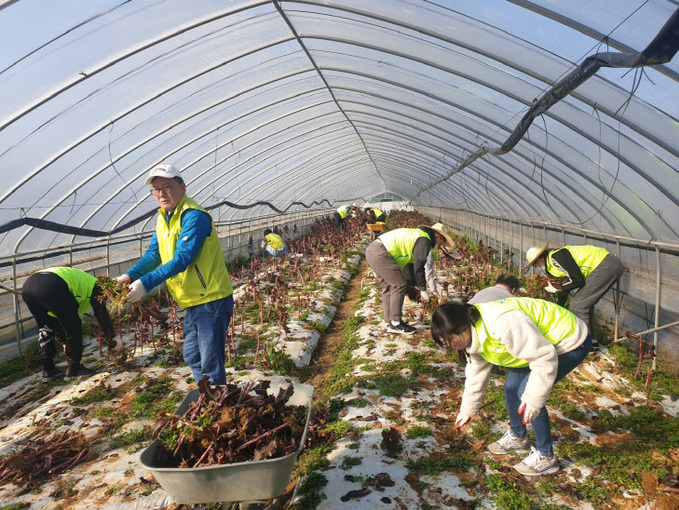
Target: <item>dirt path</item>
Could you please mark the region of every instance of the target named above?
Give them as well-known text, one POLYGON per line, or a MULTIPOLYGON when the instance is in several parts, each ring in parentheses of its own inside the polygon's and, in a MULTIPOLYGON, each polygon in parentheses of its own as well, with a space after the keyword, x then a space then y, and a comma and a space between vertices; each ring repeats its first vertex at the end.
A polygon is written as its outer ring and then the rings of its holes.
POLYGON ((327 331, 322 335, 316 348, 309 366, 308 376, 302 381, 312 385, 317 389, 321 388, 329 373, 337 362, 338 350, 343 338, 345 323, 347 319, 354 316, 359 293, 364 276, 370 269, 365 260, 361 259, 358 269, 358 274, 350 279, 346 292, 327 331))

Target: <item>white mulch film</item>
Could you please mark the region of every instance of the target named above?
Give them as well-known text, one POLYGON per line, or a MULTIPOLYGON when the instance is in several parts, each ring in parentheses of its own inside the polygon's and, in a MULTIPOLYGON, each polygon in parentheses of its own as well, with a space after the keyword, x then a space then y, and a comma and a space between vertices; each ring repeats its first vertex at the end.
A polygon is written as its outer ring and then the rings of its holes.
MULTIPOLYGON (((409 439, 405 431, 415 426, 427 428, 453 427, 463 383, 463 371, 453 362, 445 361, 436 364, 437 368, 451 372, 448 378, 431 378, 426 386, 397 397, 382 397, 377 389, 354 387, 352 391, 335 397, 349 403, 340 413, 340 419, 351 423, 355 433, 339 439, 328 456, 330 467, 322 472, 327 479, 319 509, 341 509, 494 508, 494 502, 472 481, 477 473, 466 473, 463 481, 450 470, 436 476, 420 475, 413 479, 406 463, 437 453, 445 454, 452 446, 437 439, 441 434, 409 439), (381 449, 382 432, 394 426, 401 432, 403 450, 395 459, 381 449), (357 496, 358 491, 377 475, 388 481, 357 496)), ((164 369, 157 366, 159 358, 150 347, 135 353, 136 370, 124 372, 101 372, 87 379, 51 389, 50 393, 37 399, 25 399, 41 384, 40 373, 31 375, 0 390, 4 420, 0 424, 0 456, 13 452, 13 446, 38 423, 50 423, 54 429, 80 429, 93 440, 92 447, 101 456, 96 460, 83 463, 30 493, 23 494, 12 484, 0 487, 0 505, 21 504, 34 509, 166 509, 177 508, 162 488, 157 485, 152 474, 139 463, 141 448, 124 447, 111 450, 102 420, 90 419, 85 422, 76 414, 70 400, 101 384, 115 388, 141 375, 154 379, 168 377, 174 381, 173 389, 185 394, 196 386, 187 382, 192 372, 186 367, 164 369), (65 488, 79 495, 64 506, 59 495, 65 488)), ((381 306, 376 299, 376 287, 372 271, 367 271, 361 284, 372 289, 355 314, 365 319, 358 333, 360 341, 352 356, 365 361, 353 367, 353 375, 365 376, 385 362, 402 360, 410 354, 430 352, 425 334, 408 337, 387 334, 381 319, 381 306)), ((629 414, 629 405, 646 403, 644 394, 618 395, 615 389, 625 386, 625 380, 608 372, 614 362, 603 352, 590 358, 569 377, 578 383, 590 385, 595 381, 606 392, 596 396, 596 405, 617 414, 629 414)), ((341 298, 332 286, 333 281, 351 279, 350 272, 334 263, 328 265, 318 281, 316 310, 309 310, 308 322, 331 323, 337 307, 327 304, 329 299, 336 304, 341 298)), ((291 320, 287 342, 280 334, 279 344, 299 367, 308 365, 320 334, 291 320)), ((585 479, 593 473, 587 467, 562 459, 561 470, 576 481, 585 479)), ((553 410, 552 417, 568 422, 581 441, 594 441, 595 435, 585 427, 553 410)), ((96 340, 89 339, 83 359, 90 365, 101 358, 96 340)), ((501 458, 485 454, 484 459, 506 467, 520 461, 515 455, 501 458)), ((421 306, 406 299, 405 316, 411 320, 420 316, 421 306)), ((660 403, 669 415, 676 416, 679 404, 667 397, 660 403)), ((260 372, 238 373, 231 369, 234 380, 260 377, 260 372)), ((148 420, 126 424, 124 431, 135 430, 152 423, 148 420)), ((356 249, 353 264, 359 264, 367 238, 356 249)), ((567 507, 585 510, 595 507, 585 501, 576 507, 569 499, 567 507)), ((497 423, 491 429, 502 434, 506 424, 497 423)), ((116 406, 115 400, 89 406, 116 406)), ((250 508, 266 508, 267 503, 251 503, 250 508)), ((416 327, 422 331, 428 330, 428 324, 417 323, 416 327)), ((294 491, 292 502, 300 502, 299 491, 294 491)), ((556 496, 552 504, 567 504, 556 496)), ((439 267, 439 280, 447 278, 439 267)), ((240 288, 236 288, 234 298, 239 298, 240 288)), ((406 367, 401 375, 409 375, 406 367)), ((585 409, 591 414, 597 409, 585 409)), ((487 474, 493 470, 486 465, 487 474)))

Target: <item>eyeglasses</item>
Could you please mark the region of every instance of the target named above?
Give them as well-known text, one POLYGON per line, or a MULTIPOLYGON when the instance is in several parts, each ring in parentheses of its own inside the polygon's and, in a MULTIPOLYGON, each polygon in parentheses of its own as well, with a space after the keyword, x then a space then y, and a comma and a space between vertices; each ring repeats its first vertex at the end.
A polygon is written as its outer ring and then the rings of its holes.
POLYGON ((178 183, 174 183, 172 184, 168 184, 159 188, 156 188, 152 187, 150 191, 150 194, 157 196, 162 194, 165 193, 169 193, 170 190, 174 187, 178 185, 178 183))

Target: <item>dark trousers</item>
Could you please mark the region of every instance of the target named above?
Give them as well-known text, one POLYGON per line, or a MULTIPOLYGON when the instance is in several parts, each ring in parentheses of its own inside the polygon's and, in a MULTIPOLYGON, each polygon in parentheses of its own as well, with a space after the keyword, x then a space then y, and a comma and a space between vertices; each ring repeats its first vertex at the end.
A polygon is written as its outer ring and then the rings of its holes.
POLYGON ((587 324, 593 339, 596 339, 595 330, 595 325, 594 308, 596 304, 605 294, 615 282, 619 280, 624 270, 624 266, 615 255, 609 254, 604 259, 585 279, 585 285, 579 289, 570 299, 569 310, 587 324))
POLYGON ((82 324, 78 312, 78 303, 70 291, 66 282, 55 273, 36 273, 28 278, 25 282, 22 289, 22 298, 38 325, 40 342, 39 351, 39 356, 45 367, 49 368, 53 367, 53 358, 56 353, 55 342, 55 334, 64 343, 65 353, 70 363, 80 363, 82 356, 82 324), (48 315, 48 311, 52 313, 55 317, 48 315))
POLYGON ((377 240, 372 242, 367 246, 365 254, 367 263, 373 271, 381 287, 381 295, 383 308, 384 318, 386 322, 392 321, 399 322, 402 320, 402 309, 407 287, 407 281, 405 275, 392 256, 386 249, 381 241, 377 240))

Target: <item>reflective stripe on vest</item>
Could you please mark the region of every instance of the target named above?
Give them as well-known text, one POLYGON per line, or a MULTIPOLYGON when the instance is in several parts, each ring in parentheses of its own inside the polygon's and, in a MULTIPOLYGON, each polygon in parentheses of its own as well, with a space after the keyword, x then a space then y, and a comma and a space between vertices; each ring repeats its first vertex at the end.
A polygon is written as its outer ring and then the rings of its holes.
MULTIPOLYGON (((97 281, 96 277, 81 270, 68 267, 56 267, 37 271, 40 273, 54 273, 67 283, 70 292, 74 297, 78 304, 78 314, 82 315, 91 309, 91 299, 93 288, 97 281)), ((49 314, 56 317, 50 311, 49 314)))
POLYGON ((286 247, 286 246, 281 236, 274 233, 272 233, 265 236, 268 244, 272 249, 278 250, 286 247))
POLYGON ((506 367, 515 368, 525 367, 529 365, 528 361, 513 357, 506 348, 497 338, 501 332, 495 329, 495 322, 502 314, 515 310, 522 311, 531 319, 541 333, 552 345, 556 345, 564 339, 572 335, 576 329, 577 319, 574 314, 554 303, 540 299, 524 298, 506 298, 501 300, 492 302, 474 304, 481 314, 481 318, 474 326, 482 351, 479 355, 490 363, 506 367))
MULTIPOLYGON (((211 234, 206 237, 203 245, 192 262, 185 271, 166 280, 167 288, 179 306, 185 308, 217 300, 231 295, 233 291, 231 280, 227 270, 219 239, 211 216, 211 234)), ((185 195, 177 206, 168 223, 165 218, 165 211, 161 209, 156 228, 156 232, 161 262, 164 264, 173 259, 177 241, 181 232, 181 216, 186 210, 194 209, 207 213, 197 202, 185 195)))
POLYGON ((550 252, 546 258, 546 269, 552 276, 559 277, 563 277, 567 276, 552 260, 552 255, 557 252, 564 249, 570 252, 571 255, 579 267, 582 274, 585 278, 600 264, 609 253, 606 249, 593 246, 565 246, 559 249, 550 252))
POLYGON ((381 235, 378 238, 392 256, 402 270, 408 264, 413 262, 413 252, 414 246, 417 240, 424 237, 432 241, 425 231, 417 228, 399 228, 381 235))

